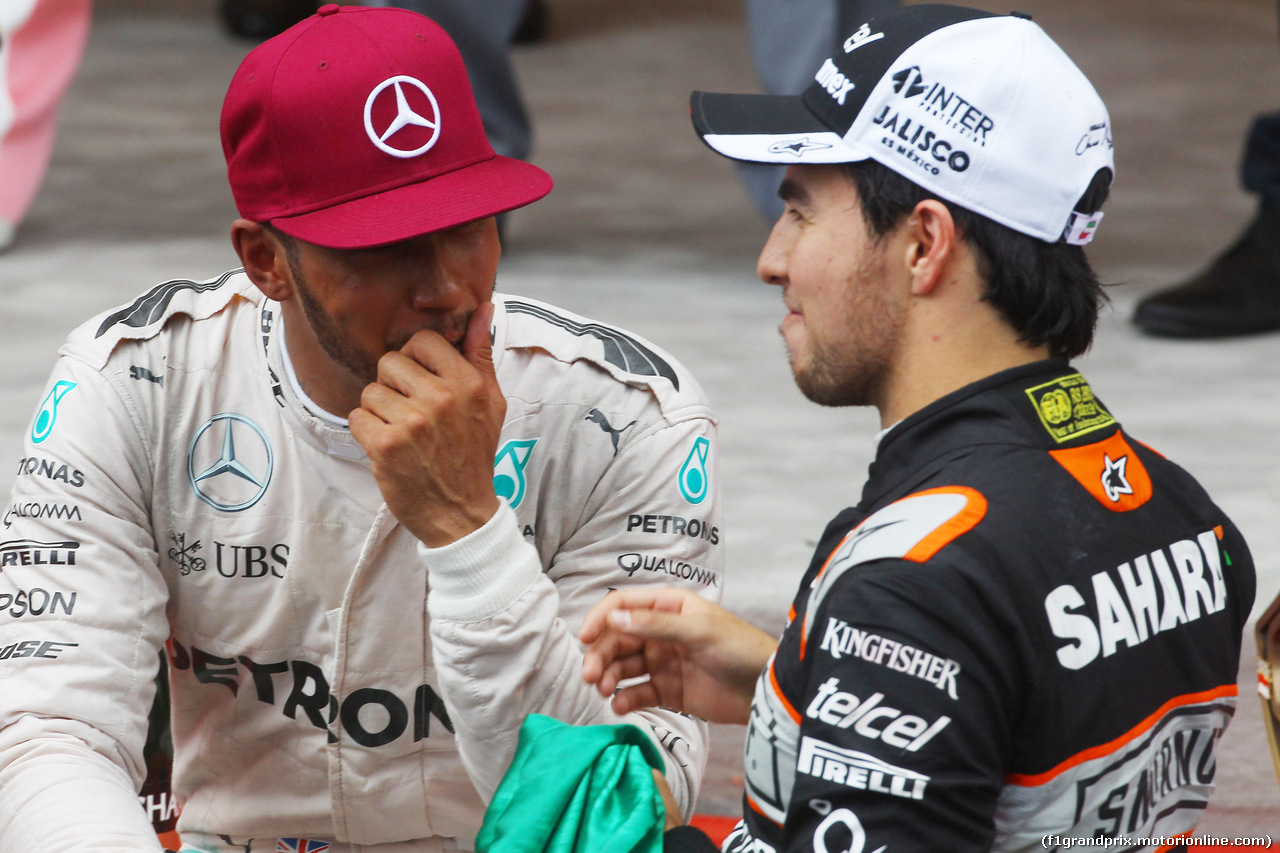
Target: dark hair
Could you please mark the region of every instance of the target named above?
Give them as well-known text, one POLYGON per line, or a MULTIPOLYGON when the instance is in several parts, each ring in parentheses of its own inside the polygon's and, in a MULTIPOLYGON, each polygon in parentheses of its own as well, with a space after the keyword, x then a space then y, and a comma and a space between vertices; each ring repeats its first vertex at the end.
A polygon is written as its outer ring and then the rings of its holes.
MULTIPOLYGON (((1018 333, 1020 340, 1033 346, 1048 345, 1053 356, 1074 358, 1090 347, 1100 308, 1108 299, 1082 248, 1062 242, 1049 243, 1017 231, 941 198, 875 161, 867 160, 840 166, 859 194, 863 218, 877 239, 893 230, 924 199, 936 199, 948 207, 960 235, 975 251, 979 272, 987 287, 982 299, 993 305, 1018 333)), ((1098 212, 1109 191, 1111 170, 1101 169, 1075 207, 1082 213, 1098 212)))

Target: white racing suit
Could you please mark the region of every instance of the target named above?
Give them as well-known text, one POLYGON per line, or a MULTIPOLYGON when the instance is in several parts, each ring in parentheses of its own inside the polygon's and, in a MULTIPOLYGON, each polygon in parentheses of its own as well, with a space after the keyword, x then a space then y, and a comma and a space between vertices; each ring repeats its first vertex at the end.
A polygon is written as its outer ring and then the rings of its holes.
POLYGON ((137 793, 144 775, 142 749, 161 647, 167 647, 175 753, 174 784, 185 850, 331 850, 423 851, 468 848, 513 751, 523 716, 536 711, 575 724, 636 723, 665 748, 668 778, 681 807, 691 811, 706 758, 706 725, 669 711, 647 711, 620 718, 580 676, 582 653, 575 636, 585 612, 613 587, 678 583, 718 601, 723 579, 713 414, 695 380, 670 357, 632 336, 530 300, 495 296, 494 353, 508 409, 494 465, 494 484, 505 505, 486 527, 446 549, 424 550, 386 509, 363 450, 347 432, 311 415, 286 374, 279 309, 237 271, 207 282, 171 281, 79 328, 64 346, 32 423, 0 535, 0 851, 158 850, 137 793))

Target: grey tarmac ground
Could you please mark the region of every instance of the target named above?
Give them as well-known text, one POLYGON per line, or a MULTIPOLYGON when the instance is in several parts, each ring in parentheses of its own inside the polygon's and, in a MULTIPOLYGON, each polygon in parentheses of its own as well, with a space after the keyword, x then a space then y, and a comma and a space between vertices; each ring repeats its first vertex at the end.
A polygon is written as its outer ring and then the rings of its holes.
MULTIPOLYGON (((776 330, 782 311, 778 293, 755 280, 753 260, 768 231, 741 191, 729 164, 704 149, 688 127, 689 90, 754 91, 739 0, 550 0, 550 40, 518 49, 517 60, 538 134, 534 159, 558 180, 552 196, 511 218, 499 287, 626 326, 674 352, 700 377, 722 419, 719 448, 730 568, 725 603, 771 632, 781 628, 785 607, 827 517, 857 499, 879 425, 871 411, 821 409, 805 402, 792 385, 776 330)), ((1267 0, 1018 0, 1087 72, 1111 108, 1117 148, 1117 183, 1091 257, 1113 289, 1094 349, 1080 361, 1094 388, 1134 434, 1191 470, 1244 530, 1258 563, 1258 613, 1280 590, 1280 444, 1273 440, 1280 411, 1280 335, 1213 342, 1169 342, 1140 337, 1127 321, 1140 296, 1192 273, 1232 239, 1254 211, 1236 179, 1241 142, 1253 113, 1280 105, 1280 68, 1275 3, 1267 0)), ((166 278, 204 278, 236 265, 226 237, 233 211, 217 139, 217 117, 224 86, 249 45, 223 32, 210 0, 100 0, 85 62, 64 104, 61 129, 48 178, 14 248, 0 259, 0 459, 15 459, 59 341, 80 321, 166 278)), ((1255 688, 1252 636, 1241 655, 1239 713, 1221 745, 1218 793, 1199 830, 1221 835, 1280 834, 1280 790, 1270 765, 1255 688)), ((729 815, 739 810, 742 728, 718 726, 701 811, 729 815)))

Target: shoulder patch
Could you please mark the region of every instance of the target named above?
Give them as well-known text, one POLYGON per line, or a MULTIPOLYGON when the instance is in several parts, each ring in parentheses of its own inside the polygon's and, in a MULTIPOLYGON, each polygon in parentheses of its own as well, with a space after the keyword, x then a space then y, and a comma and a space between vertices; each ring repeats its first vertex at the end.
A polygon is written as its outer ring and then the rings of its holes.
POLYGON ((802 627, 800 655, 803 660, 812 617, 839 578, 855 566, 876 560, 894 558, 924 563, 945 546, 973 528, 985 517, 988 504, 984 496, 973 488, 959 486, 945 486, 908 495, 872 514, 851 530, 834 550, 812 582, 802 627))
POLYGON ((680 381, 677 373, 670 363, 639 340, 615 328, 598 323, 582 322, 554 311, 543 305, 507 298, 504 303, 507 314, 521 314, 535 317, 578 337, 590 337, 600 341, 603 353, 603 360, 622 371, 633 375, 666 378, 676 390, 680 390, 680 381))
POLYGON ((223 274, 217 278, 201 282, 186 280, 172 280, 158 285, 146 293, 140 296, 132 303, 106 316, 93 337, 100 338, 115 325, 120 324, 134 328, 143 328, 154 323, 165 316, 171 302, 176 296, 184 291, 191 291, 197 294, 221 288, 238 269, 223 274))
POLYGON ((1125 512, 1136 509, 1146 503, 1153 494, 1152 481, 1143 464, 1118 429, 1113 435, 1104 440, 1083 446, 1049 451, 1050 455, 1100 503, 1110 511, 1125 512))
POLYGON ((1076 373, 1027 389, 1026 393, 1041 423, 1055 442, 1061 443, 1088 433, 1114 426, 1117 422, 1096 399, 1088 383, 1081 374, 1076 373))

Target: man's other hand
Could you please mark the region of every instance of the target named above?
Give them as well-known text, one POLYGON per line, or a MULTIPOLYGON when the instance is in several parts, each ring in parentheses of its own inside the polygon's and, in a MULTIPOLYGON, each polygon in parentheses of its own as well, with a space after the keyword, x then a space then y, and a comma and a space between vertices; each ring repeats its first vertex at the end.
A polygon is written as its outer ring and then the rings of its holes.
POLYGON ((603 696, 612 696, 612 708, 622 715, 643 707, 662 707, 692 714, 714 722, 747 723, 755 682, 778 644, 774 638, 691 591, 675 588, 621 590, 610 593, 586 615, 579 637, 587 647, 583 669, 584 682, 594 684, 603 696), (647 676, 649 680, 619 688, 622 681, 647 676))

